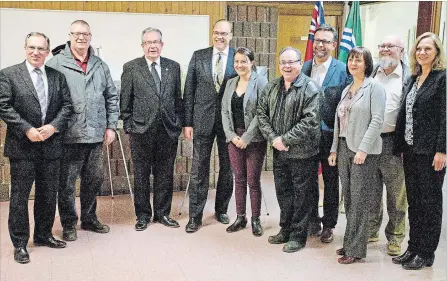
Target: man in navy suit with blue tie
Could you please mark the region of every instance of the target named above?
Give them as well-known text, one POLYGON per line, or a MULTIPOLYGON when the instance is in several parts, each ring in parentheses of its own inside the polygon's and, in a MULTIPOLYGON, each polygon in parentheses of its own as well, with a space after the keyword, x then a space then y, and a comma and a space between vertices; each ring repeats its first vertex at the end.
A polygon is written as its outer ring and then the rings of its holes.
POLYGON ((229 224, 229 218, 226 213, 233 190, 233 181, 225 135, 222 124, 221 115, 221 103, 227 80, 237 76, 233 66, 234 49, 229 47, 229 43, 232 38, 232 24, 225 20, 219 20, 214 25, 212 34, 214 46, 195 51, 189 64, 184 91, 184 103, 185 109, 184 132, 185 137, 190 140, 194 137, 193 144, 193 158, 190 182, 189 221, 186 227, 186 232, 191 233, 196 232, 202 225, 203 210, 207 199, 209 185, 210 157, 215 137, 216 138, 219 156, 219 176, 216 187, 215 212, 216 219, 223 224, 229 224))
POLYGON ((320 238, 322 242, 329 243, 333 241, 333 231, 338 219, 339 190, 338 185, 338 171, 336 166, 329 166, 328 159, 333 139, 333 130, 336 107, 341 97, 341 93, 350 80, 346 72, 346 65, 331 56, 331 52, 337 47, 338 35, 335 29, 331 25, 323 24, 316 29, 314 37, 313 50, 314 55, 313 59, 304 63, 302 70, 304 74, 312 78, 325 91, 321 100, 321 116, 322 120, 321 125, 320 158, 324 183, 324 203, 323 201, 324 214, 322 218, 319 217, 318 210, 319 192, 317 182, 313 191, 313 212, 310 220, 309 235, 316 235, 320 234, 322 222, 323 230, 320 238))

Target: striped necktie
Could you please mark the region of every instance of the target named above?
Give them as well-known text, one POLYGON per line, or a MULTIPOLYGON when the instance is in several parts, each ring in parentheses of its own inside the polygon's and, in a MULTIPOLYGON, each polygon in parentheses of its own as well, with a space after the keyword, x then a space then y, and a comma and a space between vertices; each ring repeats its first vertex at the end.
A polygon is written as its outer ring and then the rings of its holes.
POLYGON ((41 108, 42 118, 42 124, 44 124, 47 108, 47 97, 45 93, 45 88, 43 78, 43 74, 40 68, 35 68, 34 71, 37 75, 37 80, 35 86, 36 91, 38 96, 39 102, 41 108))
POLYGON ((221 85, 222 85, 224 74, 223 67, 222 52, 219 52, 218 54, 218 58, 215 65, 215 87, 217 92, 219 93, 221 85))
POLYGON ((161 83, 159 75, 155 67, 156 66, 156 62, 152 62, 151 67, 151 73, 153 78, 156 85, 157 91, 159 95, 160 93, 161 83))

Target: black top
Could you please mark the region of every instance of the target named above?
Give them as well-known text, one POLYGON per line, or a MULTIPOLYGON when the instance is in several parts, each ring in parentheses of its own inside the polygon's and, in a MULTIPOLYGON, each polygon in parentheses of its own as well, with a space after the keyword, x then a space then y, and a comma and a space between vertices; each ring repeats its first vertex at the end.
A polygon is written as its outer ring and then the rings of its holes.
POLYGON ((243 94, 239 97, 237 93, 235 91, 232 96, 231 107, 233 115, 234 130, 239 129, 245 129, 244 114, 243 106, 244 94, 243 94))

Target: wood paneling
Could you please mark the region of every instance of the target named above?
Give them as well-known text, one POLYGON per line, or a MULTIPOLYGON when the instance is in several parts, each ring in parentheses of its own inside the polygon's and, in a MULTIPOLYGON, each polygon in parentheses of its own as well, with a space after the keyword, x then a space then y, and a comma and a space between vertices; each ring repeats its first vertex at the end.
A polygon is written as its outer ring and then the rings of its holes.
POLYGON ((7 8, 32 9, 59 10, 86 11, 118 12, 133 13, 173 14, 190 15, 208 15, 210 18, 210 29, 212 29, 213 23, 218 20, 225 18, 226 5, 225 1, 216 2, 194 1, 109 1, 68 1, 20 1, 16 2, 10 1, 0 1, 0 8, 7 8))

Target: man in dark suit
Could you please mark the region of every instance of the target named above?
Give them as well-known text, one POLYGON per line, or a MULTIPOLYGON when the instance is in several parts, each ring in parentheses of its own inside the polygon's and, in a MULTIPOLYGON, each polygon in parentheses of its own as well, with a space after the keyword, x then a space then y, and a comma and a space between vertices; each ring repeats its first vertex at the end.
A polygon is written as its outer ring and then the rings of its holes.
POLYGON ((333 131, 335 112, 337 106, 344 88, 350 82, 346 72, 346 65, 331 56, 331 52, 337 47, 338 35, 335 29, 331 26, 327 24, 322 24, 315 32, 313 47, 314 58, 304 63, 302 70, 304 74, 312 78, 324 91, 323 97, 321 100, 321 119, 320 160, 324 183, 324 194, 323 211, 324 215, 322 219, 319 217, 318 210, 319 193, 318 184, 316 182, 313 191, 313 210, 309 227, 309 235, 318 235, 321 230, 321 221, 323 226, 320 239, 322 242, 329 243, 333 241, 333 231, 338 219, 339 192, 338 181, 338 168, 328 165, 328 159, 333 139, 333 131))
POLYGON ((232 195, 233 179, 229 161, 229 157, 221 117, 221 103, 227 80, 236 76, 233 66, 234 49, 229 47, 229 43, 232 38, 232 24, 225 20, 218 20, 213 27, 213 46, 208 48, 195 51, 189 64, 184 93, 184 102, 185 110, 184 133, 186 138, 193 141, 193 159, 190 178, 189 213, 189 221, 186 227, 188 233, 196 232, 202 224, 203 210, 207 199, 209 184, 210 161, 211 151, 216 137, 219 156, 219 176, 216 189, 215 210, 216 219, 221 223, 228 224, 230 219, 226 213, 229 201, 232 195))
POLYGON ((19 263, 28 263, 30 259, 26 248, 30 234, 28 212, 28 199, 34 181, 35 183, 34 224, 34 245, 55 248, 65 248, 67 243, 55 239, 51 233, 54 220, 59 179, 60 160, 62 153, 62 146, 61 133, 65 128, 72 111, 72 106, 68 88, 64 75, 55 70, 44 66, 45 59, 49 53, 49 39, 42 33, 33 32, 27 35, 25 42, 26 61, 0 71, 0 117, 7 125, 4 155, 9 158, 11 178, 11 193, 8 225, 11 239, 14 246, 14 260, 19 263))
POLYGON ((181 75, 179 63, 160 56, 163 47, 162 34, 160 30, 150 27, 143 30, 141 39, 144 56, 133 60, 125 64, 123 70, 120 106, 125 132, 130 134, 131 153, 134 166, 135 213, 137 217, 136 230, 141 231, 146 229, 152 215, 150 200, 150 179, 151 169, 154 176, 153 188, 154 220, 168 227, 179 227, 178 223, 170 217, 173 186, 173 170, 179 136, 182 129, 182 124, 181 75))

